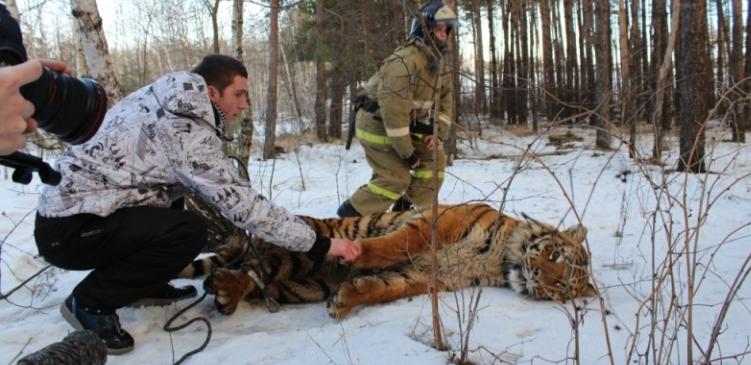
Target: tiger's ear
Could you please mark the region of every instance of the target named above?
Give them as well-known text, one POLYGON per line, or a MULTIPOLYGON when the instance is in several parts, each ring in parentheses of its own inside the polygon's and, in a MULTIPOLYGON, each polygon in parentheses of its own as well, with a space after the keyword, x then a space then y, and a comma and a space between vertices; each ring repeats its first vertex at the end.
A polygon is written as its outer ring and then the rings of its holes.
POLYGON ((564 231, 562 233, 566 235, 577 243, 582 243, 586 237, 587 233, 587 229, 581 224, 577 224, 568 228, 564 231))

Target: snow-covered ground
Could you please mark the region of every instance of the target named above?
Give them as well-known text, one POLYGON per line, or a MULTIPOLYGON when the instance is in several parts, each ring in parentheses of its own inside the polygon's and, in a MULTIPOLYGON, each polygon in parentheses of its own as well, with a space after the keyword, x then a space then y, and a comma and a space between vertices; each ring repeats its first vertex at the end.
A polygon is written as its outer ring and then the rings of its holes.
MULTIPOLYGON (((480 294, 478 318, 468 336, 469 359, 477 364, 532 363, 572 363, 578 343, 581 364, 615 363, 686 364, 686 325, 675 318, 688 318, 686 255, 679 254, 687 243, 696 262, 692 322, 695 361, 700 358, 729 290, 751 253, 751 153, 748 145, 718 142, 729 137, 716 128, 708 133, 707 163, 713 174, 664 173, 660 166, 635 164, 623 146, 612 152, 593 150, 594 133, 581 129, 558 128, 551 133, 557 135, 570 131, 584 138, 557 155, 553 146, 546 146, 547 135, 519 137, 507 131, 486 130, 471 148, 467 141, 460 142, 461 156, 449 169, 440 197, 442 204, 483 200, 499 208, 503 200, 505 212, 565 226, 577 223, 577 215, 588 229, 594 276, 603 298, 604 308, 594 298, 580 304, 578 312, 572 305, 526 299, 505 288, 470 289, 440 295, 443 322, 450 351, 460 351, 467 323, 457 321, 457 311, 466 319, 470 302, 480 294), (676 268, 667 277, 663 270, 668 242, 672 242, 676 268), (653 276, 664 282, 654 313, 650 311, 653 276), (657 319, 654 344, 648 340, 653 317, 657 319), (570 323, 574 315, 582 317, 576 332, 570 323), (661 348, 662 358, 655 358, 654 347, 661 348), (671 293, 675 293, 677 306, 670 306, 671 293), (534 154, 521 158, 528 145, 534 154), (659 195, 652 186, 665 186, 659 195)), ((208 298, 187 312, 183 319, 207 315, 214 329, 208 348, 188 360, 187 364, 447 364, 449 353, 433 350, 429 296, 421 296, 358 309, 341 322, 328 318, 324 303, 285 306, 277 313, 269 313, 261 303, 243 303, 232 317, 219 315, 208 298)), ((273 161, 251 160, 250 169, 255 188, 295 213, 323 217, 333 216, 339 203, 370 176, 359 145, 347 152, 340 144, 304 146, 273 161)), ((0 365, 62 339, 71 329, 58 313, 59 305, 85 273, 50 269, 0 304, 0 365)), ((33 217, 40 185, 15 185, 0 168, 1 292, 6 293, 46 265, 38 256, 33 240, 33 217)), ((165 321, 190 301, 166 307, 118 310, 123 326, 136 338, 136 350, 121 356, 109 356, 109 364, 168 364, 202 343, 206 330, 199 323, 171 335, 161 329, 165 321)), ((732 300, 711 358, 715 359, 751 351, 751 284, 745 282, 732 300)), ((672 137, 665 155, 670 169, 677 157, 677 141, 672 137)), ((717 363, 751 363, 749 356, 729 357, 717 363)), ((201 280, 181 280, 201 288, 201 280)), ((649 140, 639 149, 651 151, 649 140)))

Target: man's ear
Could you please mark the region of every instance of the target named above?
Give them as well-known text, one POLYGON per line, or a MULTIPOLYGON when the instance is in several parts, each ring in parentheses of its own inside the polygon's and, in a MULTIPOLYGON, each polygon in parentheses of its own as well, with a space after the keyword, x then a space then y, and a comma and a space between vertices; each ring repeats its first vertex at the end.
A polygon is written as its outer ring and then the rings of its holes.
POLYGON ((219 91, 216 87, 212 85, 208 85, 208 92, 209 98, 211 102, 217 102, 218 99, 221 95, 219 91))

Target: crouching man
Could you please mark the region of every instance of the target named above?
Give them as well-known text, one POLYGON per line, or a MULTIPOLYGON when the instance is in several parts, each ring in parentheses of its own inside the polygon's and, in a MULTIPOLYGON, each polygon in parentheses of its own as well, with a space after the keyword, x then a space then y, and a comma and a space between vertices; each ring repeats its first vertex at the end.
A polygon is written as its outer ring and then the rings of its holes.
POLYGON ((69 147, 54 165, 63 176, 59 186, 47 186, 40 199, 34 233, 40 254, 53 265, 69 270, 92 270, 74 289, 61 305, 61 314, 74 328, 93 330, 105 342, 110 354, 121 354, 133 349, 134 341, 131 335, 121 328, 116 310, 125 306, 162 305, 197 295, 194 286, 174 287, 168 282, 199 253, 207 241, 207 228, 199 217, 182 209, 182 196, 190 192, 212 204, 237 226, 250 231, 262 239, 294 251, 305 251, 312 260, 322 260, 327 253, 349 262, 360 255, 360 246, 351 241, 318 236, 301 220, 280 207, 275 206, 239 177, 231 161, 222 152, 222 141, 227 139, 225 129, 247 106, 247 70, 239 61, 224 55, 208 55, 190 72, 179 72, 168 74, 126 97, 109 110, 98 132, 86 143, 69 147))

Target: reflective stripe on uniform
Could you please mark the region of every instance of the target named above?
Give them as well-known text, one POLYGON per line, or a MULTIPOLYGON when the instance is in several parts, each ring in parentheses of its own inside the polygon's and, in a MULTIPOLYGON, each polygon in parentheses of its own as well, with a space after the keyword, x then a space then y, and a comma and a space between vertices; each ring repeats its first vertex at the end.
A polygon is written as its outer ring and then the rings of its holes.
POLYGON ((415 109, 431 109, 433 105, 433 101, 432 100, 428 100, 424 101, 414 100, 413 103, 413 107, 414 105, 415 109))
POLYGON ((373 193, 394 201, 398 200, 401 196, 401 194, 393 192, 381 187, 376 185, 369 181, 367 187, 368 186, 369 190, 373 193))
POLYGON ((403 137, 409 135, 409 127, 403 127, 401 128, 385 128, 386 132, 389 137, 403 137))
POLYGON ((451 125, 452 122, 448 115, 441 112, 439 112, 438 119, 439 121, 444 123, 448 125, 451 125))
POLYGON ((356 134, 357 138, 364 141, 376 144, 390 144, 389 137, 375 134, 364 131, 360 128, 356 128, 356 134))
MULTIPOLYGON (((420 170, 415 170, 411 172, 412 177, 420 179, 428 179, 433 177, 433 171, 430 169, 418 169, 420 170)), ((444 179, 445 175, 444 171, 438 171, 438 176, 440 179, 444 179)))

